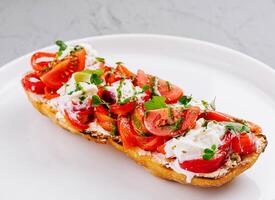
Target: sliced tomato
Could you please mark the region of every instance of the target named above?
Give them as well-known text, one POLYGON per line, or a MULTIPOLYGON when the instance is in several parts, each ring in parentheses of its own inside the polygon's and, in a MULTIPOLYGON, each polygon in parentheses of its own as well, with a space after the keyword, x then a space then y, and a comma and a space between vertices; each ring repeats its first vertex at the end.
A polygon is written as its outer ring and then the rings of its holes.
POLYGON ((237 153, 241 155, 247 155, 252 153, 255 152, 256 148, 255 143, 253 138, 253 134, 250 136, 252 137, 251 139, 247 133, 242 133, 238 136, 236 136, 232 138, 232 148, 233 152, 237 153))
POLYGON ((44 99, 45 98, 49 100, 60 96, 57 92, 56 94, 56 90, 50 89, 52 88, 45 87, 44 91, 45 91, 44 99))
POLYGON ((65 119, 74 127, 81 131, 83 131, 87 129, 88 128, 90 127, 87 124, 83 123, 82 118, 83 118, 82 116, 79 120, 78 117, 74 118, 69 113, 67 110, 64 110, 65 114, 65 119))
POLYGON ((72 56, 76 56, 77 60, 77 69, 76 67, 75 71, 80 71, 84 70, 85 66, 85 60, 86 52, 84 48, 83 48, 79 50, 75 52, 74 52, 72 56))
POLYGON ((99 105, 95 107, 95 111, 103 114, 108 116, 109 114, 109 113, 105 106, 103 105, 99 105))
POLYGON ((38 74, 36 73, 30 73, 26 75, 25 75, 23 79, 21 80, 22 84, 26 91, 27 90, 37 94, 44 94, 45 85, 40 79, 38 74))
POLYGON ((122 76, 117 74, 118 73, 113 72, 112 69, 113 68, 105 68, 104 74, 103 74, 106 84, 111 85, 113 83, 122 79, 122 76))
POLYGON ((131 126, 129 117, 124 116, 120 116, 117 123, 118 129, 123 145, 124 148, 129 149, 127 148, 135 147, 137 145, 137 141, 135 135, 135 133, 131 126))
POLYGON ((165 143, 157 147, 157 152, 164 154, 166 154, 165 149, 165 143))
POLYGON ((127 102, 129 103, 121 104, 116 103, 111 105, 110 108, 110 112, 111 112, 117 115, 124 115, 128 113, 129 113, 134 110, 135 106, 135 102, 127 102))
POLYGON ((166 103, 174 103, 178 101, 181 96, 183 96, 183 90, 177 86, 176 86, 172 84, 167 81, 159 79, 157 84, 158 86, 158 90, 162 96, 166 97, 166 103))
POLYGON ((122 74, 125 78, 132 79, 134 79, 136 75, 125 67, 124 65, 120 64, 118 66, 117 64, 116 71, 117 71, 122 74))
POLYGON ((135 137, 136 137, 137 146, 138 146, 142 149, 148 151, 156 151, 159 146, 163 145, 165 141, 166 141, 164 137, 156 136, 150 136, 144 137, 146 136, 140 136, 136 135, 135 137))
POLYGON ((145 73, 143 70, 138 70, 137 73, 136 80, 136 84, 140 87, 142 88, 145 84, 146 85, 151 86, 152 82, 151 84, 151 76, 146 74, 145 73))
POLYGON ((137 106, 131 116, 131 122, 132 126, 136 132, 140 135, 142 135, 149 132, 146 128, 144 124, 144 113, 145 113, 143 108, 140 104, 139 106, 137 106))
POLYGON ((97 122, 101 127, 107 131, 114 132, 116 129, 116 123, 115 119, 114 119, 111 117, 107 115, 100 112, 95 112, 95 117, 97 122))
POLYGON ((209 120, 214 120, 220 122, 230 122, 234 121, 232 117, 232 116, 219 112, 215 111, 208 111, 204 113, 203 112, 202 116, 204 119, 209 120))
POLYGON ((98 88, 98 93, 97 93, 100 98, 102 99, 106 102, 110 104, 114 104, 116 102, 115 97, 110 91, 106 90, 102 87, 98 88))
POLYGON ((32 55, 31 60, 31 64, 34 70, 40 72, 45 70, 48 66, 51 61, 45 61, 37 62, 38 59, 45 58, 54 58, 56 57, 56 53, 40 52, 36 52, 36 53, 32 55))
POLYGON ((211 160, 198 159, 183 161, 185 162, 180 163, 180 167, 183 169, 196 173, 210 173, 215 171, 221 167, 224 163, 227 153, 224 151, 218 151, 215 155, 211 160))
POLYGON ((170 119, 169 108, 166 108, 148 111, 146 118, 144 120, 145 127, 147 128, 149 132, 155 135, 160 136, 175 136, 179 134, 184 134, 186 130, 191 129, 195 126, 198 115, 199 117, 200 111, 199 107, 190 107, 187 111, 183 112, 179 112, 178 110, 174 109, 172 109, 174 120, 174 124, 178 119, 182 118, 182 121, 177 130, 173 130, 169 125, 172 123, 168 123, 170 119))
POLYGON ((41 76, 41 79, 47 87, 58 90, 63 84, 67 82, 73 72, 74 71, 71 71, 69 67, 70 63, 70 59, 65 59, 59 63, 52 69, 48 72, 41 76))

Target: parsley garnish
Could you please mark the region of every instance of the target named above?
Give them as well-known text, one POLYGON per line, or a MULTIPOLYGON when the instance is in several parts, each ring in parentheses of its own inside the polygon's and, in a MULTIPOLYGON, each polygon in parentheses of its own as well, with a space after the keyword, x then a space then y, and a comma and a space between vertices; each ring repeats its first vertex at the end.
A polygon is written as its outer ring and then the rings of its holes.
POLYGON ((102 101, 99 96, 95 95, 93 95, 92 98, 92 104, 95 106, 97 106, 101 104, 102 102, 102 101))
POLYGON ((158 109, 162 108, 166 108, 167 106, 165 102, 165 97, 161 96, 153 96, 151 100, 144 103, 144 104, 146 111, 158 109))
POLYGON ((79 98, 80 102, 81 105, 87 97, 83 95, 84 96, 80 96, 79 98))
POLYGON ((83 88, 77 81, 76 86, 76 88, 74 92, 75 92, 79 91, 83 89, 83 88))
POLYGON ((57 53, 59 57, 62 53, 67 47, 67 46, 63 41, 59 40, 58 39, 55 43, 58 47, 59 45, 59 51, 57 53))
POLYGON ((92 74, 90 78, 90 82, 96 84, 94 85, 98 85, 102 83, 103 81, 103 80, 99 78, 97 74, 92 74))
POLYGON ((143 92, 147 90, 150 89, 150 86, 146 85, 143 85, 142 89, 142 93, 143 92))
POLYGON ((203 100, 201 100, 202 105, 205 107, 206 110, 209 106, 209 103, 207 101, 203 100))
POLYGON ((212 148, 208 148, 204 149, 203 159, 206 160, 211 160, 214 156, 214 155, 217 150, 217 148, 215 144, 214 144, 210 147, 212 148))
POLYGON ((192 99, 192 97, 190 96, 182 96, 179 100, 179 101, 182 105, 187 106, 187 105, 192 99))
POLYGON ((92 98, 92 102, 93 106, 99 106, 97 105, 103 104, 107 107, 109 108, 109 104, 103 100, 98 96, 97 95, 93 95, 92 98))
POLYGON ((103 63, 105 63, 105 59, 101 57, 96 57, 96 59, 95 57, 96 61, 103 63))

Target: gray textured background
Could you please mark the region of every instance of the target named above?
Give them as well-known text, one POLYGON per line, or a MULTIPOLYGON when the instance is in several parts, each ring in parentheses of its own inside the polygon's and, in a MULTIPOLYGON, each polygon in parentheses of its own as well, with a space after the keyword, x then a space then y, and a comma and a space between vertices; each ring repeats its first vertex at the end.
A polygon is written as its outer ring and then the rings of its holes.
POLYGON ((165 34, 189 37, 208 41, 219 44, 238 50, 258 59, 275 68, 275 0, 149 0, 81 0, 77 1, 61 0, 45 0, 41 1, 37 0, 0 0, 0 35, 1 53, 0 66, 15 58, 31 51, 51 44, 57 39, 67 40, 96 35, 124 33, 150 33, 165 34))

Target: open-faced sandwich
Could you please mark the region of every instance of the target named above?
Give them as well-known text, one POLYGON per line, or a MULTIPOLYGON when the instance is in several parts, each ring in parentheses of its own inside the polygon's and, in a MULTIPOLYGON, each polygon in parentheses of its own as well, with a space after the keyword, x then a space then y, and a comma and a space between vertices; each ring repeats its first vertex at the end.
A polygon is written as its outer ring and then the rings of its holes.
POLYGON ((181 183, 205 187, 218 186, 228 182, 253 165, 266 146, 267 141, 260 127, 251 122, 233 117, 229 115, 216 111, 214 101, 210 102, 199 100, 184 93, 182 89, 168 81, 146 73, 139 69, 136 74, 127 69, 122 62, 117 62, 114 67, 107 65, 104 58, 97 57, 95 52, 89 44, 67 45, 61 41, 56 41, 59 49, 56 53, 38 52, 31 57, 31 63, 33 70, 27 73, 22 79, 22 83, 28 97, 34 107, 57 124, 71 132, 79 134, 88 139, 101 143, 109 143, 126 154, 138 163, 159 177, 181 183))

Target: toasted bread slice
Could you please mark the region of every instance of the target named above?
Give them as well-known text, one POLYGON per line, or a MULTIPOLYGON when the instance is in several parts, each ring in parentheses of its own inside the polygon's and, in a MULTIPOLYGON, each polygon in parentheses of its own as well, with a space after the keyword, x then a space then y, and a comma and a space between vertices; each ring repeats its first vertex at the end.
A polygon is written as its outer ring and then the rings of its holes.
POLYGON ((122 145, 120 140, 118 136, 113 136, 103 135, 95 131, 89 133, 81 132, 76 129, 69 124, 66 120, 61 120, 56 117, 57 111, 53 110, 49 105, 38 100, 33 97, 30 92, 26 91, 28 98, 32 104, 39 112, 48 117, 56 124, 65 129, 73 133, 78 134, 89 140, 92 140, 98 143, 106 143, 108 142, 117 149, 123 152, 128 156, 148 170, 154 175, 160 177, 164 179, 178 182, 182 184, 190 184, 195 186, 206 187, 217 187, 229 182, 234 178, 252 166, 256 161, 261 153, 264 151, 267 144, 267 141, 265 136, 261 134, 257 134, 257 138, 259 142, 259 146, 258 151, 254 153, 244 157, 239 165, 233 168, 230 168, 226 174, 221 177, 215 178, 194 177, 191 182, 187 181, 187 177, 185 175, 178 173, 171 169, 166 167, 158 162, 154 160, 152 155, 139 155, 139 148, 125 149, 122 145))

